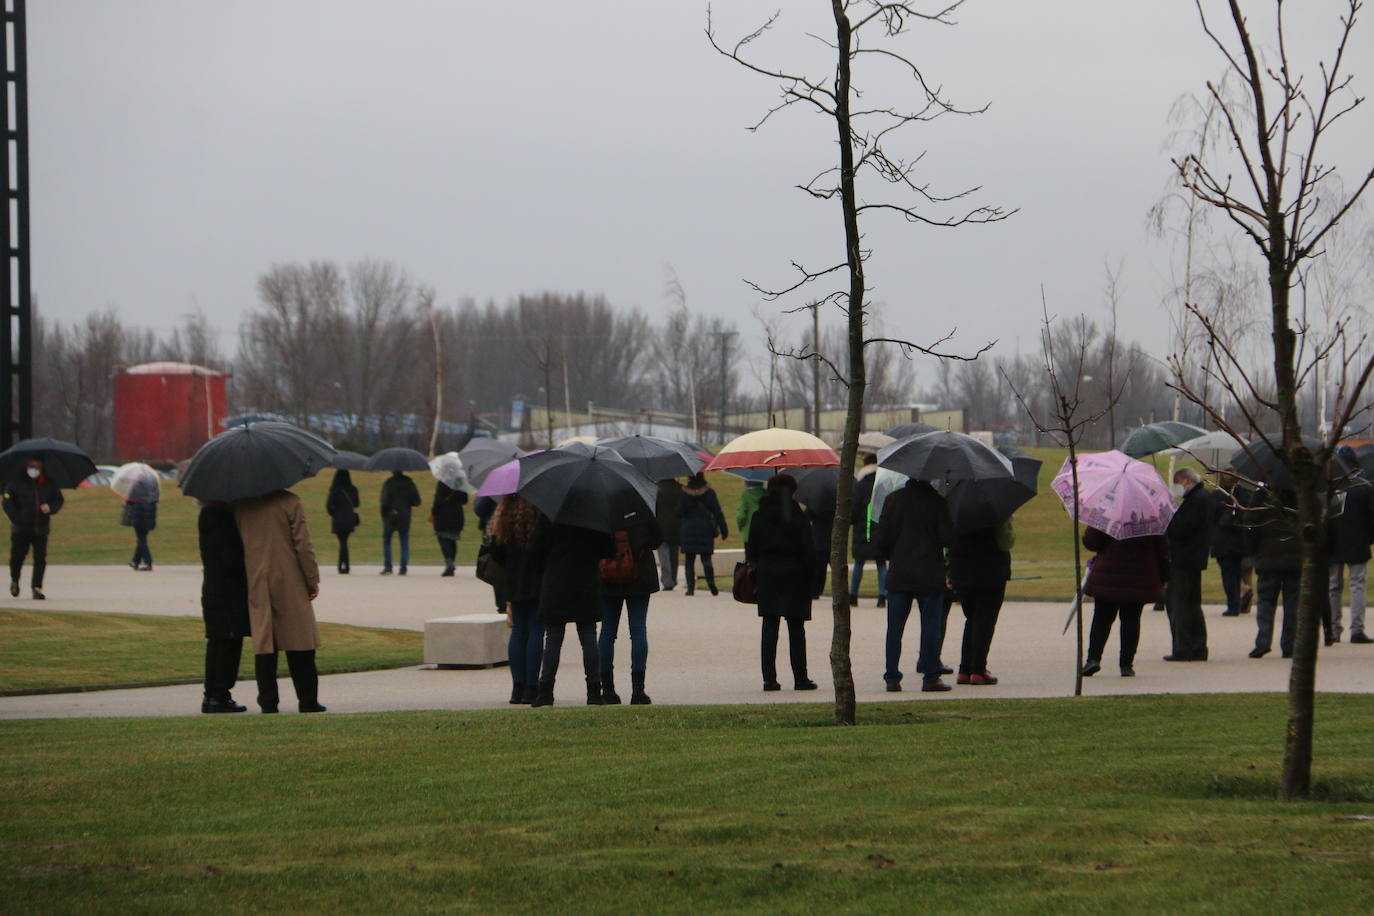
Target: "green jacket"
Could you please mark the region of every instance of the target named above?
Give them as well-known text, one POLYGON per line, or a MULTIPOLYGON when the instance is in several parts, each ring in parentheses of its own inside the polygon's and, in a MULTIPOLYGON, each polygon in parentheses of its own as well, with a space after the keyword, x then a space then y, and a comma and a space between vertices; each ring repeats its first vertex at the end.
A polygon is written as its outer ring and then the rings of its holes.
POLYGON ((741 496, 736 515, 737 528, 744 543, 748 541, 750 524, 753 517, 765 495, 764 487, 746 487, 741 496))

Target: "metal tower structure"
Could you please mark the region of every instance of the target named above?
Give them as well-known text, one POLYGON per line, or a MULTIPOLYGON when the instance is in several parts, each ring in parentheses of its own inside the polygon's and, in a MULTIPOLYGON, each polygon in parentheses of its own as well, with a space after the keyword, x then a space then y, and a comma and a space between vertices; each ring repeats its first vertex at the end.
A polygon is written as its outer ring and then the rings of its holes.
POLYGON ((0 324, 0 450, 32 435, 32 310, 30 272, 30 229, 28 147, 28 116, 25 0, 4 0, 3 22, 4 32, 0 45, 0 65, 5 77, 5 172, 6 206, 0 238, 6 263, 3 301, 4 317, 0 324))

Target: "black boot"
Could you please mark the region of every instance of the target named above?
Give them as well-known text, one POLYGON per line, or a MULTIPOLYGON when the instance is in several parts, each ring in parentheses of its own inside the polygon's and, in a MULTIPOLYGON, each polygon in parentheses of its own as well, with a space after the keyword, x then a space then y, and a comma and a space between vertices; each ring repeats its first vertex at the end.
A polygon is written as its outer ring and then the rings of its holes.
POLYGON ((538 686, 525 686, 523 690, 523 696, 521 701, 521 705, 534 705, 539 693, 538 686))
POLYGON ((314 649, 301 651, 287 651, 287 661, 291 677, 298 701, 298 708, 301 713, 325 712, 327 708, 318 703, 318 676, 316 667, 314 649))
POLYGON ((715 582, 714 576, 708 576, 706 579, 711 595, 716 596, 720 593, 715 582))
POLYGON ((206 714, 217 713, 236 713, 246 711, 246 707, 235 702, 228 693, 218 696, 211 696, 207 693, 203 698, 201 712, 206 714))
POLYGON ((534 707, 554 706, 554 691, 555 681, 545 681, 541 680, 538 685, 536 695, 531 704, 534 707))
POLYGON ((601 705, 622 705, 622 698, 616 693, 613 680, 613 672, 609 671, 602 671, 600 674, 600 697, 601 705))
POLYGON ((586 677, 587 699, 586 706, 603 705, 601 690, 601 683, 599 677, 586 677))
POLYGON ((276 651, 254 655, 255 675, 258 691, 257 701, 263 714, 278 713, 279 698, 277 678, 278 659, 276 651))
POLYGON ((520 684, 514 684, 509 702, 512 705, 521 705, 530 701, 526 699, 526 689, 524 685, 520 684))
POLYGON ((632 672, 632 690, 631 705, 650 705, 652 701, 645 691, 645 672, 641 671, 637 672, 632 672))

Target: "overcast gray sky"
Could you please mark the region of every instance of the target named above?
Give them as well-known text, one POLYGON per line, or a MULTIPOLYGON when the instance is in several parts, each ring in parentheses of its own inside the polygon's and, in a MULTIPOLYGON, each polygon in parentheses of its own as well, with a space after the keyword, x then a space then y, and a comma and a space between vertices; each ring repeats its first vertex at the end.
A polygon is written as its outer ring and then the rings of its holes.
MULTIPOLYGON (((112 304, 129 320, 165 331, 197 304, 227 333, 255 300, 254 279, 274 261, 391 258, 437 289, 441 301, 496 299, 547 289, 603 293, 615 304, 663 313, 665 265, 675 266, 694 310, 735 316, 747 331, 758 299, 741 280, 783 281, 791 258, 821 265, 843 260, 837 204, 814 202, 792 188, 833 161, 833 125, 798 108, 753 134, 745 130, 776 98, 775 86, 715 54, 704 37, 705 4, 694 0, 528 0, 518 3, 424 0, 45 0, 30 5, 34 287, 45 314, 68 321, 112 304)), ((938 189, 983 185, 976 199, 1021 210, 1005 223, 952 230, 914 227, 886 217, 868 220, 869 276, 890 328, 914 339, 934 338, 956 325, 964 345, 999 337, 1006 351, 1034 348, 1042 283, 1056 312, 1102 314, 1103 261, 1125 259, 1123 331, 1162 351, 1168 334, 1157 304, 1170 285, 1167 251, 1146 232, 1146 211, 1162 194, 1171 169, 1162 148, 1174 99, 1220 73, 1219 59, 1202 34, 1191 0, 968 0, 954 28, 918 26, 905 47, 961 105, 992 104, 986 115, 918 127, 901 145, 910 154, 928 148, 924 173, 938 189)), ((824 0, 717 0, 714 17, 722 37, 742 35, 780 6, 776 35, 754 45, 761 59, 792 65, 824 50, 801 34, 833 30, 824 0)), ((1330 158, 1352 170, 1370 166, 1374 119, 1363 108, 1332 142, 1330 158)), ((1302 34, 1327 34, 1339 3, 1304 0, 1292 18, 1302 34)), ((1365 91, 1374 85, 1374 13, 1368 15, 1350 56, 1365 91)), ((896 101, 904 85, 884 80, 872 94, 896 101)))

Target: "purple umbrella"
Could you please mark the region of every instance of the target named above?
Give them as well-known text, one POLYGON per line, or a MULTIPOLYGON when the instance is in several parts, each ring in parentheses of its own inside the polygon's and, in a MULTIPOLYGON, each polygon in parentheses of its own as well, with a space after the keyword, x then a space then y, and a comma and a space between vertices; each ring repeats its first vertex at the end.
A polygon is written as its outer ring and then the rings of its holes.
MULTIPOLYGON (((515 459, 494 468, 488 472, 476 494, 479 498, 485 496, 497 497, 517 492, 520 479, 520 465, 519 460, 515 459)), ((539 454, 543 449, 533 451, 527 454, 539 454)))

